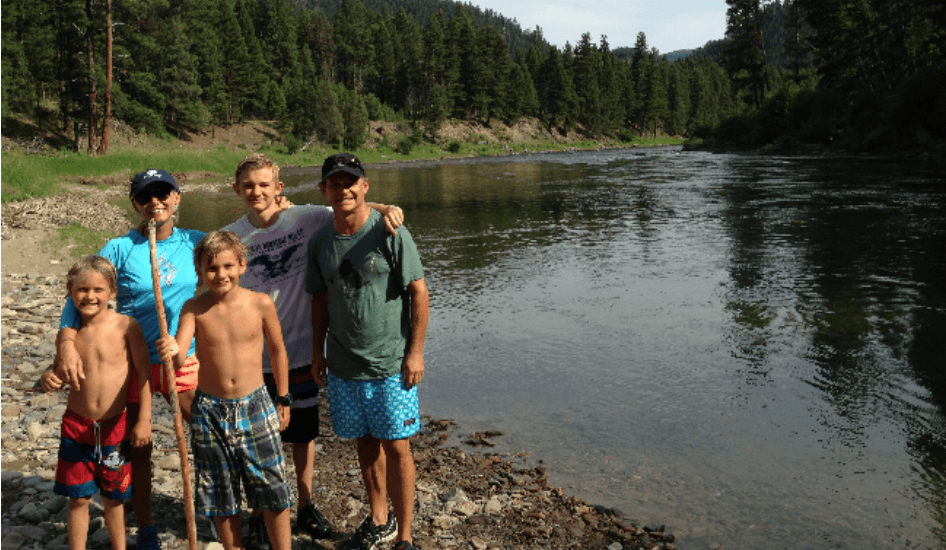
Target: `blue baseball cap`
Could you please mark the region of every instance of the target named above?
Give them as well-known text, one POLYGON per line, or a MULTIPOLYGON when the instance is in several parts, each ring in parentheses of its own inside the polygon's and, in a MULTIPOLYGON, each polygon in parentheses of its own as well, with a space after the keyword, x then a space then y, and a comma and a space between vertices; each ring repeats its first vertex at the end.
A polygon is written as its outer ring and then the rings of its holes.
POLYGON ((131 182, 130 189, 130 196, 136 195, 145 189, 149 185, 158 182, 163 182, 171 185, 175 191, 180 192, 179 186, 176 181, 170 173, 164 170, 158 169, 150 169, 137 173, 131 182))

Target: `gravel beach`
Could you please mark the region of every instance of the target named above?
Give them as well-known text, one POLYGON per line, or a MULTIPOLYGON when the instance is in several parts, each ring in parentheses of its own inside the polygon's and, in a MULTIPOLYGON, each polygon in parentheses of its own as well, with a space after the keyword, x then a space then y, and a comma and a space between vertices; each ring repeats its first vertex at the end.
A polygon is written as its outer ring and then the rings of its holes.
MULTIPOLYGON (((458 435, 453 421, 427 418, 422 432, 413 438, 418 477, 414 531, 421 549, 549 548, 676 549, 675 539, 658 524, 638 525, 615 510, 593 506, 547 484, 545 466, 529 467, 517 455, 497 455, 488 451, 498 432, 458 435)), ((58 445, 58 432, 68 390, 50 395, 36 389, 39 375, 51 365, 65 282, 61 275, 9 273, 2 277, 2 383, 0 393, 2 484, 2 550, 31 549, 67 549, 66 520, 67 500, 52 493, 58 445)), ((353 442, 334 437, 327 408, 323 399, 321 436, 316 442, 317 460, 313 483, 319 505, 337 532, 332 540, 315 540, 293 527, 293 548, 331 548, 351 534, 368 511, 353 442)), ((155 520, 166 550, 187 549, 182 500, 183 489, 170 409, 162 399, 156 399, 153 420, 155 447, 153 470, 155 520)), ((93 500, 90 548, 109 546, 100 501, 93 500)), ((208 520, 198 516, 198 547, 210 550, 221 547, 210 539, 208 520)), ((129 507, 126 514, 129 548, 135 548, 135 521, 129 507)))
MULTIPOLYGON (((104 198, 122 193, 117 185, 105 191, 80 186, 68 194, 2 205, 2 303, 0 307, 2 378, 0 382, 0 465, 2 486, 0 501, 2 550, 68 550, 66 527, 67 500, 52 493, 62 416, 69 390, 50 395, 38 390, 38 376, 52 364, 55 338, 65 289, 65 274, 73 260, 65 243, 50 247, 58 228, 73 222, 118 235, 131 227, 120 208, 107 205, 104 198)), ((416 543, 423 549, 554 548, 589 548, 615 550, 676 550, 675 538, 660 523, 640 524, 619 511, 589 504, 547 484, 546 466, 528 466, 523 454, 499 454, 489 452, 500 432, 458 434, 454 421, 425 418, 423 430, 411 439, 417 465, 417 487, 413 530, 416 543)), ((353 442, 335 437, 324 397, 314 479, 316 502, 336 530, 332 540, 315 540, 296 528, 293 511, 293 549, 332 549, 351 534, 367 513, 367 504, 353 442)), ((153 513, 165 550, 188 548, 182 502, 183 487, 171 413, 163 399, 154 400, 153 513)), ((100 499, 93 499, 89 548, 109 547, 100 499)), ((212 550, 223 548, 210 537, 209 520, 198 515, 198 548, 212 550)), ((128 548, 135 549, 136 522, 130 506, 126 506, 128 548)))

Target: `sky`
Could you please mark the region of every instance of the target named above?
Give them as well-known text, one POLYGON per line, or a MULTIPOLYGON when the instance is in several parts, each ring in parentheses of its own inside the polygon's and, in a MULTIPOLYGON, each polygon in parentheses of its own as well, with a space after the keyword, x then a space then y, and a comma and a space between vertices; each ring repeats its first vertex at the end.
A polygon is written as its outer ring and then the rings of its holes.
POLYGON ((725 32, 727 6, 725 0, 467 0, 471 4, 485 10, 490 9, 510 19, 515 19, 523 30, 530 31, 540 26, 547 42, 562 49, 567 41, 573 45, 580 41, 582 34, 589 32, 594 43, 599 43, 602 35, 606 35, 610 48, 634 46, 638 32, 644 31, 650 48, 656 47, 662 54, 682 49, 696 49, 710 40, 722 39, 725 32))

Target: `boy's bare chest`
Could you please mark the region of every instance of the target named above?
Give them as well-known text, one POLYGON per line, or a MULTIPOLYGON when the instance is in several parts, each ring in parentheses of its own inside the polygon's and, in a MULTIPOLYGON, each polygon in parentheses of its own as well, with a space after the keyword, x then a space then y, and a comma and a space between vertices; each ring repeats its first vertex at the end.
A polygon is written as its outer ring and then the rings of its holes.
POLYGON ((258 313, 250 307, 232 307, 221 310, 211 310, 196 317, 198 338, 206 339, 208 344, 217 345, 229 345, 250 343, 262 339, 263 335, 262 323, 258 313))
POLYGON ((104 375, 123 375, 129 372, 129 362, 127 345, 124 336, 117 327, 110 326, 106 327, 84 327, 79 330, 76 337, 76 349, 83 361, 85 368, 86 374, 96 373, 104 375))

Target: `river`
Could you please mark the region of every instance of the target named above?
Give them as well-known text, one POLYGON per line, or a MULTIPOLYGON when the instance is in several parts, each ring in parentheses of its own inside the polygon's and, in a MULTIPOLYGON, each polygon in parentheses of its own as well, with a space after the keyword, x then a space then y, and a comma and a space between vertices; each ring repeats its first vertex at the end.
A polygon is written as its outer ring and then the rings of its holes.
MULTIPOLYGON (((524 461, 547 465, 551 483, 591 502, 617 508, 633 520, 665 523, 682 548, 842 548, 939 547, 946 542, 946 365, 941 344, 946 338, 946 181, 942 173, 905 160, 851 157, 730 155, 662 148, 550 154, 369 166, 369 200, 401 205, 424 260, 432 307, 427 343, 427 376, 420 392, 424 413, 457 420, 462 434, 490 429, 504 432, 494 451, 531 453, 524 461)), ((238 200, 184 194, 181 226, 209 230, 234 220, 242 211, 238 200)), ((294 203, 324 202, 316 187, 318 168, 286 168, 282 175, 294 203)))

